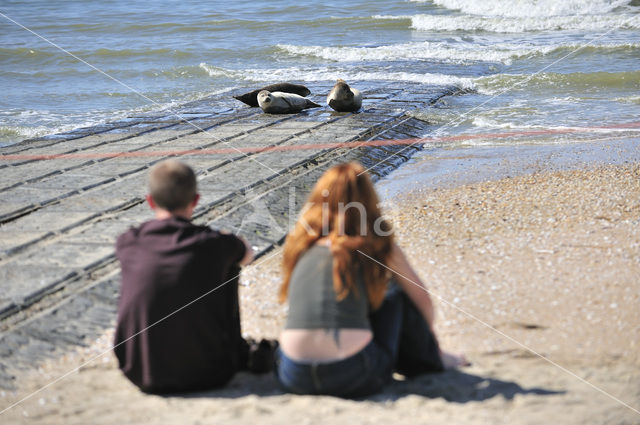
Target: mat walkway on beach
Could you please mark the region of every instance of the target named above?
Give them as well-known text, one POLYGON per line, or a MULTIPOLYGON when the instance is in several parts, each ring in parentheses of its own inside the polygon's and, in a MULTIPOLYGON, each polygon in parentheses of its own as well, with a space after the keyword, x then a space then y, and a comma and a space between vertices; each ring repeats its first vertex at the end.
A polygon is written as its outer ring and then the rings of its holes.
MULTIPOLYGON (((248 108, 213 97, 182 105, 176 112, 188 122, 170 113, 146 114, 111 123, 24 142, 0 150, 1 155, 24 155, 22 159, 0 160, 3 178, 0 184, 0 278, 4 285, 0 297, 1 342, 0 387, 10 387, 15 370, 26 368, 43 357, 84 341, 112 324, 115 314, 118 274, 113 245, 118 234, 152 216, 144 200, 148 168, 171 152, 190 151, 180 157, 197 170, 201 203, 194 215, 195 221, 242 234, 261 255, 281 242, 290 223, 290 214, 296 214, 314 182, 330 165, 347 160, 360 160, 377 179, 408 159, 420 146, 300 149, 240 152, 233 149, 291 146, 380 139, 404 139, 424 136, 429 128, 428 124, 410 116, 411 110, 428 106, 440 97, 453 93, 453 89, 419 85, 397 88, 380 84, 365 90, 364 110, 356 114, 336 114, 325 108, 284 116, 263 114, 259 108, 248 108), (199 153, 214 148, 225 148, 224 153, 199 153)), ((315 86, 314 93, 327 93, 331 86, 315 86)))

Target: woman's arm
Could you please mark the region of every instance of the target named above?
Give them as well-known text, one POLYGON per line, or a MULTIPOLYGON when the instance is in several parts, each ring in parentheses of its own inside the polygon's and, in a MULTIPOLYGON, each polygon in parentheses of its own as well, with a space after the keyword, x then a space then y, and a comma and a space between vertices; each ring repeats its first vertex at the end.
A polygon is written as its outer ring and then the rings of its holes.
MULTIPOLYGON (((430 327, 433 335, 436 336, 433 328, 434 318, 433 304, 424 284, 420 279, 408 262, 401 249, 394 243, 387 266, 395 272, 394 276, 401 288, 409 297, 414 304, 422 314, 430 327)), ((440 356, 445 369, 449 369, 467 365, 471 365, 463 354, 455 354, 440 350, 440 356)))
POLYGON ((433 331, 434 315, 433 304, 424 284, 420 279, 411 266, 399 246, 394 242, 388 262, 387 267, 391 269, 395 278, 403 291, 408 295, 411 300, 421 313, 433 331))

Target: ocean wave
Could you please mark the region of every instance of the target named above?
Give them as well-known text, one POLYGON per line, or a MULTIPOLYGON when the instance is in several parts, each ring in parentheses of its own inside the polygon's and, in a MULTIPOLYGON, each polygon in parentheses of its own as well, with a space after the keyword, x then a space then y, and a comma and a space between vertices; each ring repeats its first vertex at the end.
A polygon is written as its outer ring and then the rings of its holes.
POLYGON ((156 68, 152 68, 146 69, 138 74, 153 78, 160 77, 170 80, 178 80, 192 78, 196 78, 211 75, 209 71, 205 69, 200 65, 187 65, 183 66, 170 67, 156 68))
POLYGON ((605 50, 609 51, 633 49, 640 47, 640 43, 608 44, 599 44, 589 45, 572 43, 552 45, 538 45, 504 42, 486 43, 460 41, 456 43, 446 42, 418 42, 394 45, 371 47, 349 47, 305 46, 282 44, 275 46, 281 51, 289 55, 313 57, 334 62, 381 61, 414 60, 436 60, 442 62, 456 63, 475 62, 493 62, 509 64, 515 59, 568 51, 579 51, 583 53, 592 53, 598 50, 605 50))
POLYGON ((142 48, 140 49, 111 49, 101 48, 93 51, 88 51, 85 53, 80 52, 79 56, 84 57, 113 57, 117 58, 134 57, 164 57, 185 58, 193 56, 193 54, 187 51, 167 48, 153 49, 142 48))
MULTIPOLYGON (((523 122, 511 121, 505 121, 503 117, 491 118, 483 116, 471 116, 469 120, 473 126, 479 129, 490 130, 494 130, 498 129, 502 130, 541 131, 560 132, 574 130, 579 130, 587 125, 565 126, 567 125, 549 125, 548 123, 528 124, 523 122)), ((636 132, 636 129, 610 127, 609 125, 603 123, 601 128, 598 123, 593 123, 589 130, 590 133, 605 133, 636 132)), ((525 118, 522 114, 520 118, 525 118)))
MULTIPOLYGON (((147 48, 113 49, 101 48, 93 50, 73 50, 71 55, 64 51, 51 47, 42 49, 20 48, 0 48, 0 56, 7 65, 19 65, 21 70, 33 73, 42 71, 42 67, 51 65, 58 66, 69 65, 78 63, 77 57, 90 63, 103 63, 102 61, 138 60, 159 59, 185 60, 193 57, 194 53, 183 50, 164 48, 155 49, 147 48)), ((68 71, 72 72, 68 67, 55 72, 63 73, 68 71)))
POLYGON ((561 1, 553 0, 521 0, 517 1, 489 0, 478 1, 474 0, 433 0, 433 3, 446 9, 459 10, 467 14, 483 16, 512 17, 542 17, 584 15, 602 15, 611 12, 620 7, 629 5, 631 0, 565 0, 561 1))
MULTIPOLYGON (((160 103, 148 103, 137 107, 106 111, 97 109, 72 112, 60 112, 51 110, 15 109, 0 111, 0 148, 12 145, 23 140, 58 134, 67 133, 80 128, 89 127, 126 118, 130 116, 159 111, 171 113, 177 110, 184 104, 191 101, 196 101, 207 97, 224 94, 237 87, 225 87, 218 90, 186 94, 176 93, 182 96, 160 103)), ((128 96, 131 94, 105 93, 99 93, 104 96, 128 96)), ((145 93, 152 98, 158 98, 154 93, 145 93)))
POLYGON ((418 42, 374 47, 337 47, 315 46, 301 46, 282 44, 275 46, 285 53, 296 56, 303 56, 314 57, 335 62, 375 61, 410 60, 435 60, 446 62, 479 61, 502 62, 509 62, 513 57, 529 54, 529 50, 523 49, 515 50, 513 45, 503 48, 496 46, 491 50, 479 44, 465 44, 455 45, 445 42, 418 42))
POLYGON ((33 116, 40 120, 48 122, 49 123, 35 126, 28 124, 24 125, 6 125, 0 126, 0 147, 6 147, 24 140, 36 138, 58 133, 65 133, 77 128, 86 127, 104 122, 104 115, 94 117, 96 119, 85 119, 84 121, 69 123, 63 123, 59 120, 66 118, 56 117, 46 114, 47 111, 34 113, 33 116))
POLYGON ((614 101, 623 103, 634 104, 640 105, 640 96, 636 95, 632 95, 632 96, 619 97, 614 99, 614 101))
POLYGON ((460 77, 443 74, 398 72, 388 71, 371 72, 363 71, 349 71, 327 68, 313 70, 296 67, 284 68, 231 70, 213 66, 202 62, 199 66, 208 72, 210 76, 217 78, 231 78, 235 80, 240 80, 260 82, 265 81, 305 81, 309 82, 334 81, 339 78, 349 81, 399 81, 414 82, 431 85, 452 85, 464 89, 474 89, 475 85, 472 78, 460 77))
POLYGON ((77 111, 46 109, 9 109, 0 111, 0 121, 2 125, 0 129, 0 143, 5 145, 15 143, 23 140, 55 134, 66 133, 79 128, 94 126, 109 121, 114 121, 125 117, 133 113, 145 112, 154 109, 154 105, 145 105, 141 107, 117 110, 109 110, 107 115, 104 110, 96 109, 77 111))
MULTIPOLYGON (((143 20, 125 20, 119 19, 115 21, 100 23, 76 23, 64 25, 66 29, 70 30, 79 35, 84 34, 90 34, 94 36, 99 33, 112 34, 116 32, 125 36, 134 36, 147 33, 157 35, 219 31, 223 31, 232 28, 264 28, 275 23, 274 22, 259 20, 237 19, 195 20, 187 23, 176 21, 157 22, 151 19, 143 20)), ((60 31, 60 24, 56 22, 46 24, 39 26, 39 30, 44 31, 60 31)), ((171 17, 175 19, 180 17, 171 17)))
POLYGON ((541 89, 560 89, 564 91, 577 90, 583 93, 596 90, 609 89, 627 90, 633 93, 640 91, 640 71, 630 71, 626 72, 601 72, 585 73, 581 72, 568 74, 554 73, 541 73, 533 76, 528 75, 501 74, 476 78, 474 81, 477 87, 478 92, 482 94, 493 95, 508 89, 528 90, 532 88, 541 89))
POLYGON ((418 15, 411 17, 411 27, 420 31, 485 31, 499 33, 518 33, 532 31, 567 30, 598 31, 606 31, 612 28, 627 29, 640 29, 640 17, 635 17, 628 15, 613 15, 561 16, 541 17, 533 17, 529 16, 508 18, 500 17, 485 17, 464 15, 460 16, 426 15, 418 15))
POLYGON ((6 59, 12 58, 15 60, 27 58, 41 58, 43 57, 48 58, 53 56, 57 54, 55 50, 44 50, 33 48, 25 48, 21 47, 17 48, 10 48, 0 47, 0 57, 3 57, 3 61, 6 57, 6 59))
MULTIPOLYGON (((277 19, 223 19, 201 20, 187 23, 177 22, 140 22, 136 21, 130 22, 125 21, 108 24, 86 24, 82 23, 69 25, 68 28, 79 34, 85 34, 94 36, 98 33, 110 34, 116 31, 121 34, 134 37, 146 34, 155 36, 164 35, 196 34, 201 33, 210 35, 211 32, 221 32, 233 30, 252 31, 261 31, 276 28, 321 28, 332 26, 348 29, 379 27, 395 27, 402 28, 395 18, 374 17, 370 16, 329 16, 315 17, 310 19, 301 16, 287 20, 277 19)), ((49 25, 41 27, 44 30, 59 30, 59 25, 49 25)))
POLYGON ((402 20, 407 21, 411 21, 412 19, 415 15, 375 15, 370 18, 377 21, 383 20, 392 21, 400 21, 402 20))
POLYGON ((0 148, 4 147, 9 146, 17 141, 37 137, 44 134, 45 129, 44 127, 36 128, 23 127, 7 126, 0 126, 0 148))
POLYGON ((491 117, 475 115, 462 116, 454 111, 444 111, 436 109, 413 111, 411 115, 428 122, 434 127, 429 137, 450 136, 464 134, 473 135, 472 138, 446 142, 448 146, 491 146, 525 144, 556 144, 560 143, 594 141, 606 135, 607 141, 614 137, 630 137, 630 134, 637 133, 636 129, 610 127, 611 122, 590 122, 591 127, 587 133, 580 131, 589 126, 582 122, 576 122, 576 125, 556 125, 539 119, 533 124, 529 123, 528 115, 521 115, 512 120, 505 116, 491 117), (506 137, 494 137, 496 133, 509 132, 522 133, 506 137), (529 132, 541 132, 536 134, 526 134, 529 132))
POLYGON ((238 71, 227 69, 220 67, 214 66, 203 62, 199 64, 199 68, 207 73, 211 77, 237 78, 238 74, 238 71))
MULTIPOLYGON (((590 138, 604 134, 627 133, 637 133, 639 129, 633 128, 620 128, 612 127, 610 123, 601 123, 595 122, 590 125, 584 124, 571 126, 557 125, 550 125, 546 123, 532 124, 526 124, 522 122, 506 122, 501 119, 492 119, 484 117, 472 117, 471 122, 472 126, 483 131, 491 130, 528 131, 547 131, 551 134, 541 134, 529 135, 528 140, 532 137, 550 138, 552 140, 558 137, 563 137, 562 132, 570 132, 573 130, 579 131, 585 127, 589 127, 588 133, 583 133, 573 134, 567 137, 576 138, 590 138)), ((504 138, 505 142, 510 138, 504 138)))

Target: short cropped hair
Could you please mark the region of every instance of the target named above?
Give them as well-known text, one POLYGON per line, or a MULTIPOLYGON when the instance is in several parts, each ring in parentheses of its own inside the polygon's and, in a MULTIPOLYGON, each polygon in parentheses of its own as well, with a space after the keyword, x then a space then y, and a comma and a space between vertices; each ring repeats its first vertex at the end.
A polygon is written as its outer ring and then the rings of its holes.
POLYGON ((153 166, 150 172, 149 179, 149 192, 156 205, 161 208, 171 212, 187 207, 195 198, 197 193, 197 184, 194 171, 187 165, 175 159, 168 159, 153 166))

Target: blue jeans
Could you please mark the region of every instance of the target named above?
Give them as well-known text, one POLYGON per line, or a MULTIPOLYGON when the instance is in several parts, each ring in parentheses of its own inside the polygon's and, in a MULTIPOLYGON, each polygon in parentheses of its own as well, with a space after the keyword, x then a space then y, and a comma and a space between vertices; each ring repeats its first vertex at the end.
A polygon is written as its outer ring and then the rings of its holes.
POLYGON ((410 376, 443 370, 437 341, 423 317, 407 296, 397 285, 391 283, 381 307, 369 316, 374 339, 363 349, 354 355, 339 361, 320 363, 303 363, 290 359, 279 349, 276 354, 276 375, 283 388, 287 391, 298 394, 320 394, 351 398, 366 396, 380 391, 390 380, 394 371, 410 376))

